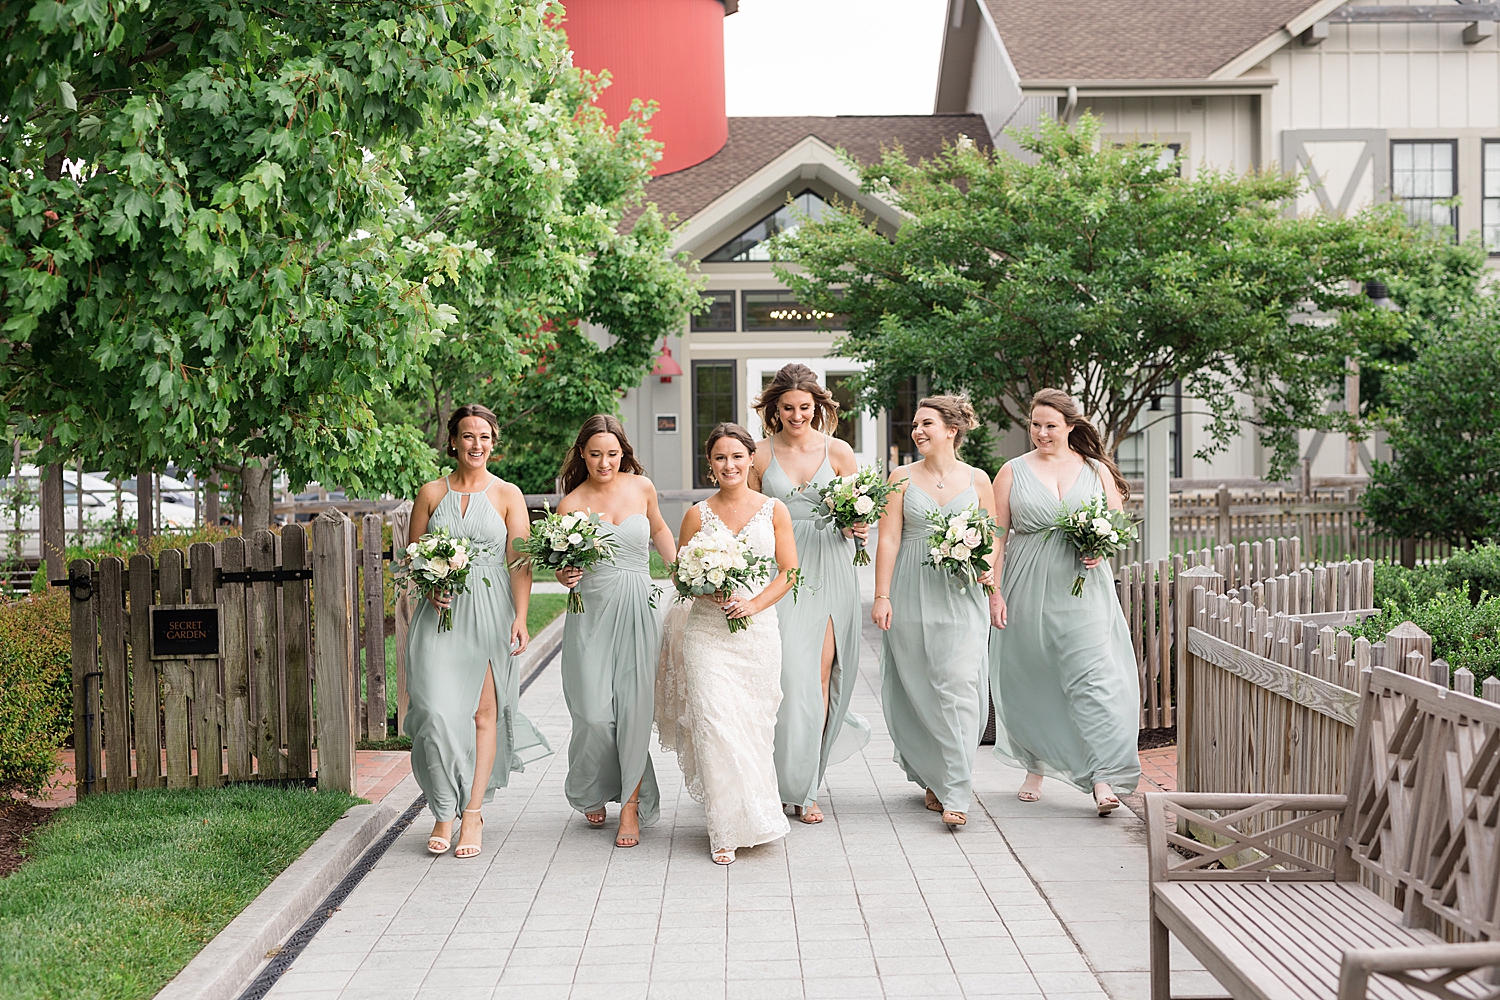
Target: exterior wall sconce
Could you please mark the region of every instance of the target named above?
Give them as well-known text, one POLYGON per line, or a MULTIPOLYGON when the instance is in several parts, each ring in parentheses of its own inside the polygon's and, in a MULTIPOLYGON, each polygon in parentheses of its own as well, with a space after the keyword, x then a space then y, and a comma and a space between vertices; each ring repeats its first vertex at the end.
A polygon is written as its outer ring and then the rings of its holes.
POLYGON ((666 342, 664 337, 662 348, 662 352, 656 359, 651 374, 659 376, 662 384, 670 384, 675 376, 683 375, 683 370, 673 357, 670 347, 666 346, 666 342))

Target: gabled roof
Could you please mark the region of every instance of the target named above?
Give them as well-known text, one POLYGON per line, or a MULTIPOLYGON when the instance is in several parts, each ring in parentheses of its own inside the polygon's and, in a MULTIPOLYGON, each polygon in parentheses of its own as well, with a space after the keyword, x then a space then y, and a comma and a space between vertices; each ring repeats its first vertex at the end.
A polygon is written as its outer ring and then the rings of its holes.
POLYGON ((1207 79, 1248 51, 1282 33, 1313 7, 1328 6, 1309 0, 982 0, 1022 81, 1152 80, 1207 79))
POLYGON ((980 115, 955 114, 911 116, 763 117, 729 118, 727 143, 716 155, 694 166, 655 178, 646 185, 645 198, 657 205, 664 218, 676 215, 676 224, 685 223, 710 204, 810 136, 831 147, 844 149, 861 164, 878 162, 882 149, 900 145, 911 159, 933 156, 962 133, 983 147, 989 144, 988 131, 980 115))

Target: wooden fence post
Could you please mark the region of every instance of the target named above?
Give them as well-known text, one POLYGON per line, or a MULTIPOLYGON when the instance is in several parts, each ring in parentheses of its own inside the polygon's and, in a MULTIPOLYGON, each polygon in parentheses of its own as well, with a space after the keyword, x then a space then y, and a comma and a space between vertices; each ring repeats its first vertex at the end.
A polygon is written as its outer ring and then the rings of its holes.
POLYGON ((386 739, 388 725, 386 683, 384 610, 383 518, 376 514, 365 514, 362 519, 364 640, 367 714, 366 737, 371 740, 386 739))
POLYGON ((313 586, 315 626, 313 652, 316 694, 317 768, 318 788, 355 792, 355 722, 357 715, 354 632, 355 588, 352 576, 354 541, 353 523, 342 512, 329 508, 313 521, 313 586))
POLYGON ((1230 508, 1231 498, 1228 486, 1221 483, 1217 492, 1218 511, 1217 530, 1217 545, 1224 546, 1231 544, 1231 529, 1230 508))
MULTIPOLYGON (((309 583, 304 579, 285 581, 282 588, 282 617, 285 662, 286 742, 287 750, 285 777, 305 779, 312 775, 312 671, 310 667, 309 583)), ((288 570, 301 570, 309 568, 306 531, 301 524, 287 524, 281 533, 282 567, 288 570)))
MULTIPOLYGON (((218 787, 223 784, 224 760, 225 701, 221 662, 218 658, 200 659, 191 660, 194 680, 194 723, 198 756, 197 787, 218 787)), ((208 543, 195 543, 189 549, 191 603, 205 606, 216 603, 217 590, 215 585, 216 547, 208 543)))
POLYGON ((1191 774, 1192 763, 1188 731, 1194 722, 1191 711, 1193 677, 1188 665, 1187 637, 1189 628, 1194 625, 1194 593, 1199 586, 1208 594, 1217 594, 1223 588, 1223 577, 1209 566, 1201 565, 1185 570, 1176 581, 1177 606, 1176 623, 1176 708, 1175 717, 1179 758, 1179 777, 1191 774))
POLYGON ((124 596, 124 562, 117 557, 107 556, 101 560, 99 578, 100 599, 101 669, 100 701, 103 713, 105 756, 104 765, 106 786, 109 791, 128 791, 131 786, 130 737, 124 596))
POLYGON ((100 772, 100 728, 97 669, 99 644, 97 624, 97 594, 94 590, 94 564, 87 560, 75 560, 69 564, 71 661, 72 665, 76 795, 79 799, 94 791, 100 772))
MULTIPOLYGON (((228 780, 237 782, 248 781, 252 776, 252 733, 250 729, 251 672, 246 599, 248 586, 243 583, 225 583, 218 592, 222 644, 221 649, 226 711, 225 736, 228 780)), ((218 543, 220 567, 225 574, 243 574, 247 568, 247 553, 244 537, 230 537, 218 543)))
POLYGON ((129 636, 133 697, 133 712, 136 752, 136 788, 156 788, 164 784, 161 769, 160 688, 157 663, 151 657, 149 607, 154 603, 155 587, 152 576, 152 557, 145 553, 136 553, 129 560, 129 636))
MULTIPOLYGON (((1432 660, 1432 646, 1430 636, 1411 621, 1405 621, 1388 632, 1385 639, 1386 653, 1385 666, 1392 670, 1405 671, 1408 667, 1408 655, 1413 652, 1419 653, 1424 664, 1432 660)), ((1425 668, 1422 676, 1426 679, 1425 668)))
MULTIPOLYGON (((174 789, 189 788, 192 783, 190 702, 195 698, 189 662, 182 659, 160 660, 160 671, 163 689, 163 731, 166 753, 166 786, 174 789)), ((163 550, 159 558, 159 601, 164 606, 185 604, 184 553, 179 549, 169 548, 163 550)))
MULTIPOLYGON (((248 589, 249 641, 254 711, 252 741, 260 778, 282 779, 285 772, 282 753, 283 732, 281 707, 283 692, 281 639, 278 610, 281 595, 273 581, 253 582, 248 589)), ((248 553, 251 570, 263 573, 277 570, 277 536, 268 529, 261 529, 250 539, 248 553)))
MULTIPOLYGON (((405 720, 408 708, 406 642, 412 612, 406 587, 398 587, 394 606, 397 698, 397 735, 405 735, 405 720)), ((412 508, 412 501, 405 501, 391 512, 393 557, 399 558, 410 541, 410 520, 412 508)))

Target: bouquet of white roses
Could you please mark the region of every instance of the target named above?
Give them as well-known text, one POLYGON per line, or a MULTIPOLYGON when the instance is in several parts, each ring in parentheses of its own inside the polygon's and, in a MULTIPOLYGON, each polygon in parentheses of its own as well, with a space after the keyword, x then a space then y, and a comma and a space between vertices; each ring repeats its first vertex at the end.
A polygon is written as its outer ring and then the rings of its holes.
MULTIPOLYGON (((947 515, 940 510, 931 511, 927 517, 931 530, 928 540, 929 552, 924 564, 949 572, 964 582, 960 587, 961 594, 990 568, 985 558, 992 552, 997 525, 994 520, 974 504, 957 514, 947 515)), ((983 584, 986 595, 993 593, 993 585, 983 584)))
MULTIPOLYGON (((868 524, 879 520, 883 515, 891 495, 901 491, 903 485, 893 485, 887 482, 877 466, 870 465, 849 476, 836 476, 819 491, 827 516, 838 530, 842 531, 861 523, 868 524)), ((857 566, 868 565, 870 558, 863 541, 856 537, 856 553, 852 563, 857 566)))
MULTIPOLYGON (((487 549, 472 539, 453 536, 447 529, 438 528, 406 546, 405 554, 393 569, 393 575, 426 600, 434 595, 454 597, 468 592, 468 577, 474 557, 487 549)), ((438 631, 452 630, 452 606, 439 610, 438 631)), ((491 586, 489 579, 484 577, 485 586, 491 586)))
MULTIPOLYGON (((544 516, 531 524, 529 537, 515 540, 514 545, 517 551, 528 555, 534 568, 557 570, 566 566, 587 570, 596 563, 613 557, 613 545, 601 532, 601 519, 598 513, 572 512, 564 515, 548 510, 544 516)), ((567 613, 583 613, 585 609, 581 596, 576 589, 570 589, 567 604, 567 613)))
MULTIPOLYGON (((670 568, 677 591, 683 600, 699 596, 711 596, 722 602, 739 586, 749 588, 769 579, 778 569, 775 558, 757 555, 746 542, 722 527, 706 528, 698 532, 679 550, 677 559, 670 568)), ((753 624, 750 618, 728 618, 729 633, 733 634, 753 624)))
MULTIPOLYGON (((1137 539, 1139 531, 1124 512, 1110 509, 1103 493, 1095 495, 1076 510, 1061 512, 1051 529, 1062 533, 1078 551, 1080 558, 1102 558, 1112 556, 1125 548, 1137 539)), ((1081 571, 1075 579, 1071 592, 1074 597, 1081 597, 1086 577, 1081 571)))

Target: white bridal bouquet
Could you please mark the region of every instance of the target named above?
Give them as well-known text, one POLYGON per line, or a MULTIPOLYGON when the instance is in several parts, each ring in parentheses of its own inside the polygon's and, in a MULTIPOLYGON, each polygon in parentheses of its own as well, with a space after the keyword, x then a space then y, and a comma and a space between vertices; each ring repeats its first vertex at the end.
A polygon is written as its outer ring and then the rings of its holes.
MULTIPOLYGON (((471 539, 453 536, 447 529, 438 528, 406 546, 405 554, 393 570, 393 574, 425 600, 433 595, 454 597, 468 592, 468 577, 474 557, 487 549, 471 539)), ((439 610, 438 630, 442 632, 452 630, 452 606, 439 610)), ((492 586, 488 577, 481 577, 486 586, 492 586)))
MULTIPOLYGON (((938 510, 930 512, 927 517, 931 530, 928 540, 929 552, 923 563, 949 572, 964 582, 960 587, 960 593, 965 592, 968 586, 974 584, 989 568, 985 558, 993 549, 993 542, 997 526, 994 520, 974 504, 959 513, 949 516, 938 510)), ((983 584, 986 596, 994 592, 993 585, 983 584)))
MULTIPOLYGON (((883 515, 891 495, 901 491, 902 485, 889 484, 875 464, 861 468, 855 475, 835 477, 819 491, 823 504, 829 512, 827 516, 838 530, 842 531, 861 523, 869 524, 879 520, 883 515)), ((852 563, 857 566, 869 565, 870 558, 863 541, 856 537, 856 553, 852 563)))
MULTIPOLYGON (((1124 549, 1138 538, 1138 530, 1124 512, 1110 509, 1106 497, 1101 493, 1093 496, 1076 510, 1061 512, 1051 529, 1062 533, 1079 553, 1080 558, 1109 557, 1124 549)), ((1074 581, 1071 592, 1074 597, 1081 597, 1086 577, 1081 571, 1074 581)))
MULTIPOLYGON (((600 532, 601 519, 598 513, 573 512, 562 516, 549 510, 543 517, 531 524, 529 537, 515 540, 514 545, 517 551, 527 555, 535 569, 550 569, 554 571, 566 567, 575 567, 586 571, 598 562, 612 558, 614 545, 600 532)), ((569 591, 567 613, 583 613, 585 609, 581 595, 576 588, 569 591)))
MULTIPOLYGON (((679 551, 677 560, 670 568, 680 601, 699 596, 710 596, 722 601, 726 600, 738 586, 751 587, 767 580, 776 572, 777 564, 774 558, 757 555, 746 542, 722 527, 700 529, 679 551)), ((733 634, 753 624, 750 618, 728 618, 729 633, 733 634)))

